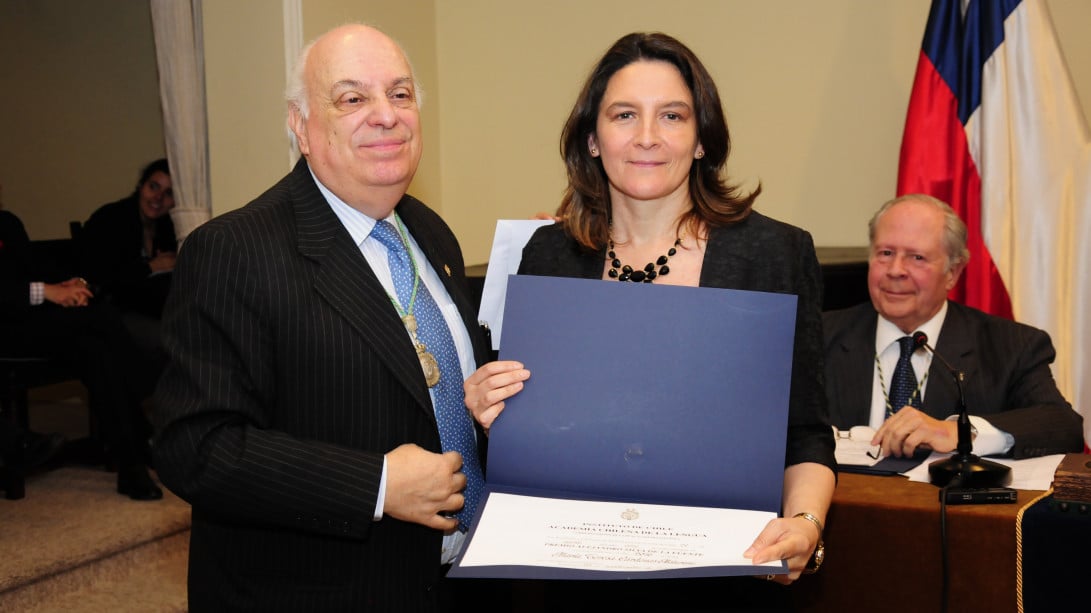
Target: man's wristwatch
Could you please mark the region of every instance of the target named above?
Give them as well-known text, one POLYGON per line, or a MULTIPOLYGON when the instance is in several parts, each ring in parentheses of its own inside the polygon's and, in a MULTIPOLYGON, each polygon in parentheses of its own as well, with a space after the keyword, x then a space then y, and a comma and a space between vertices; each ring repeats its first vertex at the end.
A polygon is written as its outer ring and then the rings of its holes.
POLYGON ((813 574, 819 569, 824 559, 825 550, 822 536, 824 529, 820 520, 812 514, 806 512, 802 512, 792 516, 795 518, 803 518, 813 523, 817 528, 819 532, 819 538, 815 549, 802 572, 805 574, 813 574))

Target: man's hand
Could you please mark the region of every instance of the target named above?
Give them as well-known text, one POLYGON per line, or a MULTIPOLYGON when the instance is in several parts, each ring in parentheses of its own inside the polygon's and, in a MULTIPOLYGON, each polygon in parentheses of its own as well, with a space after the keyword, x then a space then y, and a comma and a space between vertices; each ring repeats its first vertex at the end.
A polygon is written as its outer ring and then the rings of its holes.
POLYGON ((48 301, 63 307, 82 307, 88 304, 93 294, 87 286, 87 282, 80 278, 73 278, 58 284, 43 284, 43 290, 44 298, 48 301))
POLYGON ((884 456, 891 455, 898 457, 913 455, 918 447, 929 448, 938 452, 951 452, 957 447, 957 423, 953 421, 937 420, 910 406, 906 406, 887 419, 876 433, 870 444, 881 446, 880 454, 884 456))
POLYGON ((472 374, 464 383, 465 404, 475 419, 480 423, 487 433, 495 420, 504 409, 506 400, 523 389, 524 383, 530 376, 530 372, 524 368, 522 363, 514 361, 494 361, 484 365, 472 374))
POLYGON ((458 452, 451 451, 441 454, 432 453, 414 444, 404 444, 386 454, 387 477, 384 514, 401 520, 421 524, 447 533, 458 526, 458 519, 445 517, 440 513, 452 513, 462 508, 465 499, 461 493, 466 484, 466 477, 460 470, 463 460, 458 452))

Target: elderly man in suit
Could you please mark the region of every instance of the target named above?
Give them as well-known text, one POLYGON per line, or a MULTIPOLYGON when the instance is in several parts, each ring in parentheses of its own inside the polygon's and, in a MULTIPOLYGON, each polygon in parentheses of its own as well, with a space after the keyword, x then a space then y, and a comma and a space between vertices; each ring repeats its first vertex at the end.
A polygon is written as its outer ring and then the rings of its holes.
POLYGON ((912 455, 918 447, 947 453, 957 446, 958 390, 954 378, 941 359, 907 341, 904 351, 899 340, 922 330, 941 357, 963 373, 966 403, 973 427, 973 452, 979 455, 1005 455, 1017 458, 1082 451, 1082 420, 1058 390, 1049 367, 1056 353, 1046 332, 946 300, 948 291, 955 285, 969 257, 965 225, 948 205, 927 195, 908 195, 886 202, 869 221, 870 246, 868 284, 872 302, 824 314, 827 392, 832 424, 840 430, 866 424, 877 430, 871 444, 880 445, 883 455, 912 455))
POLYGON ((193 505, 188 603, 193 611, 433 611, 457 607, 458 582, 444 580, 444 566, 457 552, 472 510, 472 489, 482 481, 477 443, 485 441, 463 405, 462 382, 488 354, 488 344, 475 320, 458 243, 445 222, 406 192, 421 156, 419 90, 404 51, 382 32, 364 25, 346 25, 327 32, 304 49, 288 92, 288 125, 304 157, 290 174, 243 208, 215 218, 192 233, 181 250, 164 318, 164 340, 171 359, 158 389, 157 467, 164 484, 193 505))

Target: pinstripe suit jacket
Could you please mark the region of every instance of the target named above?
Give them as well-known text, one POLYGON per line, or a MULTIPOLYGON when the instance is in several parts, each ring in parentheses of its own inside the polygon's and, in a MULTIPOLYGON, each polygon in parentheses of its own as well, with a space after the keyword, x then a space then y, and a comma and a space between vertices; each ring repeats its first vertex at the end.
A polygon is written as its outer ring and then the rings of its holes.
MULTIPOLYGON (((315 611, 434 610, 442 533, 389 517, 373 522, 384 453, 408 442, 438 453, 442 446, 420 364, 386 292, 314 183, 304 160, 290 174, 247 206, 211 220, 190 235, 182 248, 164 318, 164 340, 171 360, 156 393, 156 466, 163 483, 193 506, 189 578, 191 610, 315 611)), ((414 198, 406 195, 396 209, 461 311, 480 364, 488 352, 466 289, 463 262, 455 236, 437 215, 414 198)))
MULTIPOLYGON (((998 428, 1013 435, 1016 440, 1010 454, 1017 458, 1082 451, 1082 420, 1057 389, 1050 368, 1055 352, 1048 334, 1035 328, 993 316, 948 300, 948 311, 934 348, 956 368, 965 372, 964 388, 969 414, 983 417, 998 428)), ((832 424, 841 429, 869 422, 874 371, 875 338, 878 315, 870 301, 854 307, 823 313, 826 350, 826 386, 832 424)), ((954 379, 940 360, 932 360, 921 410, 934 418, 944 419, 958 411, 958 392, 954 379)))

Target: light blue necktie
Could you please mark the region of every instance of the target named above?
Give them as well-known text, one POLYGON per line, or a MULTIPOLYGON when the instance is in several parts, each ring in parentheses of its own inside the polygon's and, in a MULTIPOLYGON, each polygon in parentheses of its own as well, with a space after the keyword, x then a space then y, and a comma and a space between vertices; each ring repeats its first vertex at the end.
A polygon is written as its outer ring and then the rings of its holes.
POLYGON ((889 415, 908 405, 918 408, 922 405, 915 374, 912 368, 911 359, 915 346, 913 337, 905 336, 899 339, 900 351, 899 359, 896 365, 891 382, 889 415))
POLYGON ((407 312, 415 316, 417 323, 417 337, 435 358, 440 368, 440 377, 434 388, 434 408, 443 451, 456 450, 463 456, 463 471, 467 477, 467 484, 464 491, 465 505, 458 514, 460 531, 468 529, 483 489, 484 479, 477 452, 476 440, 471 416, 465 407, 462 372, 457 352, 445 320, 423 281, 419 281, 414 300, 414 281, 418 276, 399 230, 387 221, 378 221, 370 234, 387 248, 389 265, 401 309, 399 314, 407 312))

